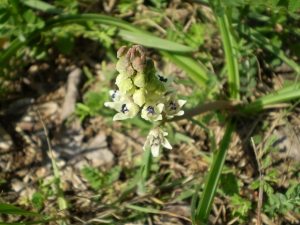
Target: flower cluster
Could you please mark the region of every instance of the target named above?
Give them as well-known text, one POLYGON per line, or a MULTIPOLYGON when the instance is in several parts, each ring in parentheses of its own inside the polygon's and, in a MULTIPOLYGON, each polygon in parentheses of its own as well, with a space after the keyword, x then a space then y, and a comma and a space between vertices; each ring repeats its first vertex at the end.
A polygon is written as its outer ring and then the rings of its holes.
MULTIPOLYGON (((106 102, 105 106, 115 109, 118 113, 114 116, 113 120, 122 120, 135 117, 140 112, 143 119, 154 122, 155 121, 163 121, 171 119, 175 116, 179 116, 184 114, 184 110, 180 110, 186 101, 178 99, 176 92, 176 89, 170 86, 174 79, 174 77, 170 77, 166 78, 158 74, 154 66, 153 60, 147 57, 145 48, 139 45, 135 45, 130 48, 123 46, 117 52, 118 61, 116 67, 119 74, 116 79, 116 84, 119 90, 115 90, 109 91, 113 102, 106 102)), ((161 145, 170 149, 172 148, 168 141, 164 138, 167 134, 157 127, 151 130, 147 138, 144 149, 150 145, 153 156, 157 156, 161 145)))

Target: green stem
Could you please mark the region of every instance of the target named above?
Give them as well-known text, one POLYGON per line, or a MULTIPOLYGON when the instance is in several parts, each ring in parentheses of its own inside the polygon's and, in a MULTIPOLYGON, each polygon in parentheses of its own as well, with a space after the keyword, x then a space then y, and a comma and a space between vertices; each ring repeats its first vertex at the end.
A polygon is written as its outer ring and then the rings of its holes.
POLYGON ((223 46, 226 60, 226 64, 228 69, 228 79, 230 90, 230 97, 235 99, 238 100, 240 99, 240 83, 239 79, 238 60, 238 56, 237 47, 233 37, 230 31, 232 28, 231 24, 229 24, 228 19, 225 13, 221 14, 223 15, 217 15, 219 14, 215 11, 218 10, 222 9, 224 10, 221 6, 220 0, 209 0, 212 9, 213 9, 216 20, 219 27, 220 33, 222 37, 223 46))

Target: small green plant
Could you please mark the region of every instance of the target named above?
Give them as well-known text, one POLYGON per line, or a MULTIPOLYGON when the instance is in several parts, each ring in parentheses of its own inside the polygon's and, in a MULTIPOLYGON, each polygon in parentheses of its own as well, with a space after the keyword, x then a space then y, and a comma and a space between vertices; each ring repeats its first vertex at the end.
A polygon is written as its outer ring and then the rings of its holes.
POLYGON ((268 201, 264 206, 263 210, 271 217, 273 217, 279 214, 284 215, 286 215, 288 211, 292 211, 297 214, 299 214, 300 212, 300 184, 294 183, 296 182, 290 181, 293 182, 293 183, 284 194, 282 193, 277 192, 273 194, 273 193, 268 195, 268 201))
POLYGON ((238 217, 240 223, 246 222, 248 219, 248 215, 249 211, 252 207, 252 205, 251 201, 246 200, 237 194, 235 193, 230 199, 230 203, 233 207, 232 212, 233 217, 238 217))
POLYGON ((49 197, 54 195, 55 193, 52 187, 50 186, 53 185, 55 182, 55 178, 50 182, 48 184, 44 184, 44 180, 41 178, 39 181, 39 190, 41 191, 35 192, 32 196, 32 202, 34 206, 34 209, 37 210, 41 209, 44 204, 44 201, 49 197))
POLYGON ((100 190, 107 186, 111 184, 115 181, 118 180, 121 170, 119 166, 116 166, 112 168, 107 172, 102 172, 95 168, 94 168, 86 166, 81 170, 81 172, 85 177, 91 185, 93 189, 98 190, 100 190))

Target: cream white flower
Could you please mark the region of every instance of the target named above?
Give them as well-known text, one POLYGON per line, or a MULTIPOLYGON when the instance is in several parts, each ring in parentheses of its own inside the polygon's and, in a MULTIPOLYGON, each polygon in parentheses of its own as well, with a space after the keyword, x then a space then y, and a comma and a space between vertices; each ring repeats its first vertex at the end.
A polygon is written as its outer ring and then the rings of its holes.
POLYGON ((168 133, 166 132, 162 132, 164 131, 160 128, 158 127, 150 130, 150 132, 143 147, 144 151, 149 147, 151 147, 151 152, 154 157, 157 157, 159 154, 159 152, 161 145, 166 148, 168 149, 172 149, 172 147, 167 139, 164 137, 168 135, 168 133))
POLYGON ((122 93, 118 90, 110 90, 109 92, 112 100, 115 102, 130 102, 130 100, 128 96, 122 93))
POLYGON ((130 118, 132 118, 137 115, 138 111, 139 113, 139 108, 135 103, 131 102, 106 102, 103 104, 107 107, 113 108, 114 109, 119 112, 113 117, 113 121, 118 120, 122 120, 130 118))
POLYGON ((167 96, 165 100, 165 104, 164 111, 166 114, 167 119, 171 119, 175 116, 180 116, 184 114, 184 112, 185 111, 181 110, 182 106, 186 103, 186 100, 182 100, 178 99, 178 98, 175 92, 174 91, 171 95, 167 96))
POLYGON ((162 120, 162 116, 161 114, 163 110, 164 106, 163 102, 157 105, 153 102, 146 102, 142 110, 141 117, 145 119, 145 120, 154 121, 162 120))

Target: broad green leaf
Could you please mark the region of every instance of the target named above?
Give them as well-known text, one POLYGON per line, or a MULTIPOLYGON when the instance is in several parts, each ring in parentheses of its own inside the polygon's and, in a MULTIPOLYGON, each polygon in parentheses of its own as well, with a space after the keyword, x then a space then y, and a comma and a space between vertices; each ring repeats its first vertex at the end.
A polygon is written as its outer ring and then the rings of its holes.
POLYGON ((290 0, 289 2, 289 6, 288 7, 290 12, 294 12, 298 10, 300 7, 300 1, 298 0, 290 0))
POLYGON ((276 6, 277 5, 279 0, 270 0, 270 2, 272 6, 276 6))
POLYGON ((253 182, 252 183, 250 187, 250 189, 254 190, 260 187, 260 180, 257 180, 253 182))
POLYGON ((277 174, 277 170, 271 170, 268 174, 269 177, 275 177, 277 174))
POLYGON ((37 213, 31 212, 24 210, 12 205, 0 202, 0 214, 12 214, 28 216, 41 217, 42 215, 37 213))
POLYGON ((23 13, 23 17, 27 23, 27 25, 29 24, 33 24, 35 21, 36 17, 33 11, 29 9, 27 10, 23 13))

